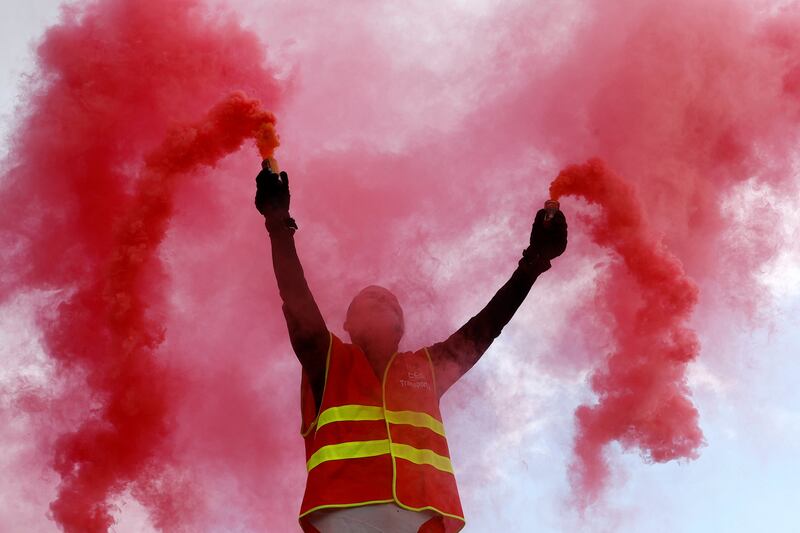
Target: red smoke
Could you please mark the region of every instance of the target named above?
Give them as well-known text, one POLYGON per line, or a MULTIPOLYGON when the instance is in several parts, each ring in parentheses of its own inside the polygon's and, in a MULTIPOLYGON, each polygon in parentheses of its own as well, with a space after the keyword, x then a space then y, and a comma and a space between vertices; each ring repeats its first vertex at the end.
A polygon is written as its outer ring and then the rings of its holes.
POLYGON ((691 402, 686 381, 687 367, 699 354, 697 335, 686 325, 698 299, 698 287, 686 276, 682 264, 666 247, 648 223, 646 212, 633 186, 614 174, 598 159, 586 164, 571 166, 563 170, 550 186, 550 197, 576 196, 600 207, 600 213, 588 229, 594 243, 614 252, 616 259, 596 292, 597 315, 612 334, 614 350, 594 372, 590 383, 599 400, 595 405, 583 405, 576 411, 577 429, 573 482, 582 507, 597 499, 606 484, 609 472, 604 452, 607 445, 616 440, 626 449, 635 448, 651 461, 662 462, 682 458, 695 458, 704 438, 698 424, 698 412, 691 402))
POLYGON ((93 394, 100 402, 92 416, 76 430, 60 438, 56 446, 55 468, 62 478, 58 499, 50 506, 55 520, 68 532, 103 532, 114 523, 108 499, 129 483, 137 480, 144 468, 150 466, 168 431, 169 395, 176 396, 181 384, 155 356, 166 332, 157 319, 149 315, 152 296, 160 300, 159 288, 165 284, 157 255, 174 209, 177 181, 201 165, 213 166, 223 157, 240 148, 246 138, 256 137, 262 158, 271 157, 277 142, 272 115, 259 109, 260 103, 235 94, 213 108, 202 122, 173 129, 162 146, 146 157, 146 163, 129 201, 127 211, 113 221, 113 240, 106 263, 100 265, 93 279, 60 305, 58 317, 46 331, 51 355, 73 370, 77 367, 84 371, 93 394))
MULTIPOLYGON (((10 434, 14 445, 42 453, 65 475, 59 500, 48 479, 40 486, 25 463, 13 472, 29 491, 62 502, 85 501, 83 516, 107 524, 109 516, 130 516, 105 505, 134 499, 142 503, 159 531, 286 531, 294 527, 303 482, 302 440, 297 436, 299 367, 292 357, 270 263, 264 225, 252 205, 259 160, 249 151, 159 182, 153 163, 168 131, 194 124, 222 99, 239 90, 281 116, 281 165, 292 175, 292 213, 301 228, 295 235, 305 272, 331 331, 340 330, 348 300, 363 286, 379 282, 398 294, 408 320, 403 350, 442 340, 482 307, 515 267, 550 178, 567 164, 598 156, 635 192, 631 206, 601 206, 588 238, 609 245, 613 260, 593 292, 586 273, 594 274, 598 248, 588 241, 584 219, 568 196, 561 204, 570 221, 570 248, 544 275, 501 338, 444 402, 468 519, 507 520, 505 499, 487 482, 496 467, 505 429, 544 432, 556 454, 572 425, 547 425, 530 430, 519 413, 540 413, 530 376, 552 378, 569 390, 541 420, 567 419, 586 385, 576 378, 598 365, 592 385, 598 405, 581 409, 575 487, 585 504, 604 486, 604 443, 618 441, 654 460, 690 456, 701 437, 681 378, 692 353, 690 333, 682 336, 693 299, 653 332, 673 358, 655 358, 652 338, 630 334, 639 310, 663 293, 643 289, 646 273, 626 266, 629 245, 664 259, 673 280, 687 290, 679 265, 700 289, 695 319, 751 308, 759 297, 752 276, 781 244, 771 231, 780 215, 768 205, 741 225, 723 207, 735 192, 754 184, 795 194, 791 155, 797 144, 799 23, 797 6, 787 6, 771 14, 746 1, 497 2, 484 9, 462 3, 235 2, 259 36, 243 30, 239 19, 196 1, 94 0, 67 9, 41 42, 0 191, 3 248, 0 302, 30 293, 54 372, 16 404, 38 422, 10 434), (156 253, 114 257, 137 198, 164 198, 172 186, 170 208, 163 204, 153 217, 164 222, 151 233, 127 234, 155 246, 164 236, 156 253), (141 327, 91 320, 106 315, 110 268, 121 261, 143 260, 116 301, 141 327), (670 379, 651 382, 637 397, 648 399, 622 413, 610 409, 632 398, 618 393, 621 379, 637 384, 645 371, 670 379), (119 444, 92 478, 71 466, 106 457, 92 448, 99 438, 119 444), (612 219, 640 215, 640 231, 629 236, 601 232, 612 219), (128 331, 143 355, 124 364, 115 345, 128 331), (645 363, 619 371, 631 354, 653 354, 645 363), (117 394, 116 380, 128 375, 130 395, 117 394), (20 443, 29 427, 41 428, 32 445, 20 443), (651 416, 673 403, 669 416, 651 416)), ((532 473, 530 483, 549 487, 538 511, 557 513, 558 491, 532 473)), ((533 460, 525 445, 503 448, 505 465, 533 460)), ((47 505, 35 503, 28 519, 10 530, 32 531, 47 505)), ((704 347, 699 359, 711 366, 729 356, 704 347)))
POLYGON ((269 72, 259 67, 264 55, 259 41, 231 20, 214 21, 194 2, 103 1, 86 7, 82 13, 66 11, 62 23, 50 30, 38 50, 45 80, 32 99, 32 111, 18 132, 13 151, 14 166, 4 193, 3 228, 12 228, 20 241, 3 268, 17 278, 3 284, 1 295, 23 289, 64 289, 64 298, 40 320, 45 347, 65 380, 74 381, 76 390, 51 400, 76 421, 53 444, 53 467, 61 478, 56 499, 51 504, 52 517, 66 532, 105 532, 114 523, 112 499, 129 490, 149 506, 155 524, 167 529, 189 521, 178 512, 192 493, 171 487, 165 475, 177 406, 187 398, 187 379, 161 347, 168 333, 164 324, 169 283, 161 248, 176 209, 185 203, 184 182, 202 166, 213 167, 225 156, 239 149, 245 139, 254 138, 261 154, 251 153, 256 169, 260 158, 270 157, 277 144, 273 114, 262 110, 258 101, 230 91, 245 89, 275 104, 278 90, 269 72))

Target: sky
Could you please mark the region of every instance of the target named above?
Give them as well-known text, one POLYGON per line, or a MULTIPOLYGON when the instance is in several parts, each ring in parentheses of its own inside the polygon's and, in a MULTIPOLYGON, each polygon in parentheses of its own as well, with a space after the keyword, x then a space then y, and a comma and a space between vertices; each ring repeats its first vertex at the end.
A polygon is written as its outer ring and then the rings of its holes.
MULTIPOLYGON (((726 189, 719 208, 730 223, 721 239, 735 242, 759 214, 776 218, 770 234, 782 245, 764 263, 732 254, 726 256, 731 273, 747 263, 741 282, 761 295, 752 307, 737 303, 724 272, 694 270, 700 282, 700 297, 691 325, 700 339, 700 355, 688 368, 688 382, 706 442, 696 459, 653 464, 634 451, 611 445, 611 481, 603 499, 581 516, 573 508, 568 473, 575 433, 574 408, 593 399, 589 381, 594 343, 571 329, 585 295, 601 283, 604 254, 592 246, 578 216, 571 225, 571 246, 584 252, 563 259, 562 273, 540 280, 516 317, 474 370, 446 398, 442 407, 469 526, 464 531, 707 532, 793 532, 800 528, 800 460, 799 326, 800 296, 799 204, 783 190, 746 182, 726 189)), ((283 167, 313 174, 320 164, 336 167, 339 155, 353 149, 375 156, 364 164, 368 173, 396 157, 414 173, 422 170, 403 158, 412 145, 424 162, 461 160, 460 139, 485 123, 470 116, 472 107, 492 109, 488 80, 505 75, 495 67, 497 55, 518 53, 504 48, 506 31, 486 32, 499 13, 518 4, 456 1, 429 6, 419 1, 402 8, 378 2, 354 19, 346 9, 339 13, 306 11, 288 2, 263 3, 242 1, 224 4, 263 39, 277 79, 291 84, 290 96, 276 107, 283 145, 279 154, 283 167), (386 48, 355 54, 364 35, 378 35, 386 48), (372 74, 377 82, 333 85, 337 79, 369 80, 372 74), (421 148, 413 144, 419 139, 435 139, 421 148)), ((518 209, 461 230, 440 219, 442 234, 419 230, 427 249, 438 248, 437 258, 418 257, 413 264, 448 300, 425 309, 427 289, 397 281, 407 271, 364 267, 363 272, 388 277, 421 313, 409 323, 422 332, 414 341, 456 325, 475 311, 513 267, 516 241, 505 232, 524 236, 526 222, 512 219, 518 209), (445 326, 426 328, 426 321, 444 310, 454 314, 445 326), (488 269, 469 292, 458 279, 488 269), (489 238, 500 243, 484 249, 477 245, 489 238), (500 257, 507 266, 494 271, 500 257)), ((40 452, 41 420, 12 414, 17 407, 4 398, 6 430, 0 441, 0 466, 8 473, 0 483, 0 526, 3 531, 58 531, 46 515, 59 481, 40 452), (17 465, 26 464, 25 479, 17 465)), ((26 99, 25 77, 35 72, 33 45, 59 16, 58 2, 4 2, 0 7, 0 135, 4 160, 26 99)), ((46 388, 53 370, 33 318, 42 294, 31 292, 6 302, 0 310, 0 378, 6 387, 22 382, 46 388)), ((203 227, 190 233, 191 213, 181 213, 165 245, 176 265, 192 269, 171 288, 172 305, 215 304, 242 297, 237 293, 212 293, 193 299, 194 284, 221 269, 212 264, 225 259, 204 247, 203 227), (181 246, 181 237, 192 243, 191 253, 181 246)), ((302 231, 319 223, 320 231, 300 238, 301 256, 319 258, 336 257, 331 243, 340 221, 323 213, 319 203, 301 203, 317 189, 299 179, 293 199, 302 231)), ((478 155, 458 171, 500 170, 513 175, 524 161, 546 174, 539 179, 541 193, 562 161, 557 147, 537 138, 533 151, 478 155)), ((551 27, 535 38, 541 70, 558 69, 558 55, 550 62, 541 58, 565 40, 569 28, 589 12, 590 2, 561 2, 558 11, 542 1, 532 11, 551 27)), ((255 521, 240 517, 237 504, 211 493, 204 508, 207 531, 256 531, 255 521)), ((116 532, 157 531, 145 506, 128 491, 116 496, 116 532)), ((199 483, 236 497, 259 491, 265 480, 208 474, 199 483)), ((289 509, 299 507, 297 481, 302 475, 302 442, 297 437, 280 441, 296 448, 286 454, 293 481, 287 497, 289 509)), ((250 178, 230 183, 243 188, 211 207, 218 220, 242 220, 231 201, 249 197, 250 178)), ((382 209, 392 209, 393 193, 406 193, 380 184, 358 192, 382 209)), ((235 273, 264 276, 246 283, 272 284, 266 253, 246 257, 264 264, 235 273)), ((345 306, 328 290, 321 291, 323 312, 339 323, 345 306)), ((491 190, 497 196, 475 211, 484 214, 510 200, 515 191, 491 190)), ((311 269, 310 280, 316 287, 343 274, 334 266, 331 272, 311 269)), ((170 319, 176 346, 181 346, 189 329, 179 317, 170 319)), ((232 240, 234 244, 265 237, 253 224, 232 240)), ((502 138, 503 121, 486 120, 487 136, 502 138)), ((364 226, 347 239, 375 239, 375 228, 364 226)), ((281 322, 271 321, 268 335, 252 341, 279 339, 281 322)), ((281 376, 296 378, 290 359, 276 364, 281 376)), ((416 236, 397 229, 388 234, 407 246, 416 236)), ((231 173, 247 167, 242 156, 221 167, 231 173)), ((294 406, 293 387, 286 386, 280 405, 294 406)), ((592 209, 580 203, 564 208, 588 217, 592 209)), ((402 201, 394 213, 403 217, 411 207, 402 201)), ((209 457, 192 448, 183 459, 209 457)), ((258 438, 253 447, 241 446, 236 453, 256 453, 258 438)), ((479 141, 463 140, 467 155, 479 141)), ((226 339, 208 338, 210 346, 221 346, 226 339)), ((509 93, 519 77, 508 73, 509 93)), ((520 70, 528 56, 520 53, 520 63, 509 62, 520 70)), ((429 213, 424 199, 415 198, 423 213, 429 213)), ((790 154, 790 168, 796 172, 796 154, 790 154)), ((797 173, 784 180, 797 187, 797 173)), ((736 253, 750 254, 748 247, 732 248, 736 253)), ((526 26, 507 30, 536 33, 526 26)), ((321 185, 323 194, 335 195, 336 191, 321 185)), ((264 291, 274 303, 274 287, 264 291)), ((472 194, 487 194, 477 186, 472 194)))

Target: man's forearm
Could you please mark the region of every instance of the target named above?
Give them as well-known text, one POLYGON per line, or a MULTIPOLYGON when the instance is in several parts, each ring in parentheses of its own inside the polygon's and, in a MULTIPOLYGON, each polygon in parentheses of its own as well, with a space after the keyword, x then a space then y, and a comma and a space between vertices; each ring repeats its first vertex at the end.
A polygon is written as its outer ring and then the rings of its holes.
MULTIPOLYGON (((270 236, 273 266, 281 298, 286 308, 294 317, 320 329, 326 330, 322 316, 305 279, 303 269, 297 253, 292 231, 287 228, 271 232, 270 236)), ((315 329, 313 326, 308 329, 315 329)))
POLYGON ((480 312, 469 320, 446 340, 430 347, 429 352, 437 371, 437 384, 441 394, 476 363, 513 316, 526 298, 539 274, 547 269, 540 265, 521 264, 480 312))
POLYGON ((459 329, 456 334, 472 345, 478 357, 485 351, 511 319, 528 295, 538 275, 529 273, 518 267, 509 279, 497 292, 482 310, 459 329))
POLYGON ((308 286, 296 249, 292 230, 286 227, 270 230, 272 257, 274 270, 292 345, 313 383, 320 373, 324 374, 324 354, 328 341, 328 331, 320 311, 308 286))

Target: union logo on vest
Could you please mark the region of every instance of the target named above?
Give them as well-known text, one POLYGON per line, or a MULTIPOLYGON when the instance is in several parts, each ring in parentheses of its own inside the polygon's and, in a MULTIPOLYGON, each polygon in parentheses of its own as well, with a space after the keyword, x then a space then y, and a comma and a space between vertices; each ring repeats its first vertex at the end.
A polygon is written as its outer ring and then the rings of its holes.
POLYGON ((400 379, 399 381, 401 386, 421 390, 431 390, 431 386, 425 377, 424 373, 410 370, 407 373, 407 379, 400 379))

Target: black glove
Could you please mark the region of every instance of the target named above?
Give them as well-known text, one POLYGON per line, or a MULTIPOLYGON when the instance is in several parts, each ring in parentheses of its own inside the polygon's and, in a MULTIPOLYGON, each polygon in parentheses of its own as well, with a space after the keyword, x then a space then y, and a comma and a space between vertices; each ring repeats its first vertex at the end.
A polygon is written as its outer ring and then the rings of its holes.
POLYGON ((287 172, 274 173, 266 160, 262 165, 263 170, 256 177, 257 190, 255 197, 255 205, 259 212, 265 217, 267 228, 271 231, 275 228, 283 225, 296 230, 297 226, 289 214, 290 196, 287 172))
POLYGON ((530 245, 535 251, 539 255, 545 259, 550 260, 561 255, 565 251, 567 244, 567 224, 565 216, 560 210, 556 211, 553 217, 549 220, 545 220, 546 213, 546 209, 540 209, 537 213, 533 224, 530 239, 530 245))

